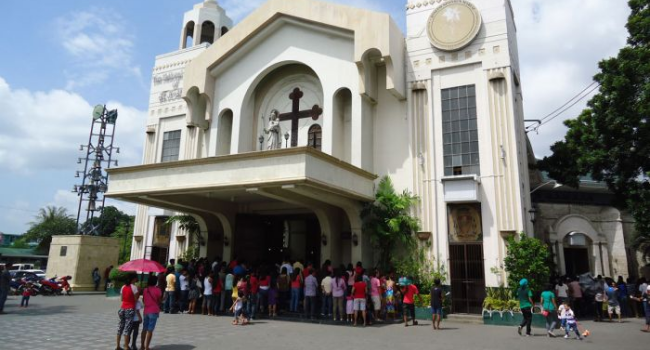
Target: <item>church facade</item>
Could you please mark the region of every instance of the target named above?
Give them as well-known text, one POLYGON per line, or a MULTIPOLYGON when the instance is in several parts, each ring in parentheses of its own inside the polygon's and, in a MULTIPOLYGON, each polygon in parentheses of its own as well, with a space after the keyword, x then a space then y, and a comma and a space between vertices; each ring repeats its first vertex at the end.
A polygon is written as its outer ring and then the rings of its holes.
POLYGON ((363 261, 365 267, 375 265, 369 234, 363 231, 360 213, 363 204, 373 201, 376 184, 382 176, 390 176, 398 191, 407 190, 421 198, 413 213, 421 220, 420 238, 428 241, 429 257, 446 266, 454 298, 454 312, 480 313, 485 286, 498 286, 506 276, 491 271, 503 264, 506 238, 521 231, 532 232, 527 143, 524 126, 514 14, 509 0, 432 0, 406 4, 407 30, 404 34, 389 15, 315 0, 270 0, 235 26, 216 1, 207 0, 185 14, 178 51, 156 57, 142 166, 111 169, 108 196, 138 204, 132 257, 160 259, 179 257, 197 242, 201 256, 275 261, 287 256, 316 263, 330 260, 335 264, 363 261), (163 223, 174 213, 188 213, 200 221, 201 233, 196 238, 163 223))

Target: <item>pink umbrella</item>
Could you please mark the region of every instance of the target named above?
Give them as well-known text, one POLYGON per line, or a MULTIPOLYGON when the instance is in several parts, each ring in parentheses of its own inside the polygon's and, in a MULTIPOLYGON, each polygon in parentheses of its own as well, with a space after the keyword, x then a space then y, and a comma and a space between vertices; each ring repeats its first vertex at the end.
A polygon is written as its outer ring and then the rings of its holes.
POLYGON ((136 259, 138 260, 133 260, 126 263, 120 266, 118 270, 126 272, 130 271, 133 272, 133 271, 147 273, 154 272, 161 273, 166 271, 166 268, 157 262, 151 260, 145 259, 136 259))

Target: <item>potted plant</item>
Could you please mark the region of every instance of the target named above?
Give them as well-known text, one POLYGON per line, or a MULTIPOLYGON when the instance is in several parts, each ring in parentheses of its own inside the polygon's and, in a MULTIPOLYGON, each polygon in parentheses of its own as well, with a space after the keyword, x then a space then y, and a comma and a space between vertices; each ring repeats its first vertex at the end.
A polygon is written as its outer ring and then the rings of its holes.
POLYGON ((113 268, 109 274, 109 278, 111 282, 107 285, 106 294, 107 297, 115 297, 120 296, 120 291, 122 287, 126 282, 127 278, 133 273, 120 271, 116 268, 113 268))

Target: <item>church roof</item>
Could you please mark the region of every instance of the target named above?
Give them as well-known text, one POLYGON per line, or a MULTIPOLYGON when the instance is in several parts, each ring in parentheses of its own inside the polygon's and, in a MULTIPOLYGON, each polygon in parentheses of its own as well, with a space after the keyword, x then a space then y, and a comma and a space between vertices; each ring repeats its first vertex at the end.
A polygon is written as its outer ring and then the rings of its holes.
POLYGON ((197 87, 201 93, 211 96, 214 84, 209 72, 264 28, 280 18, 287 17, 311 23, 334 27, 353 32, 355 48, 354 59, 359 64, 369 50, 375 49, 379 51, 386 62, 387 68, 387 88, 396 95, 405 96, 404 69, 404 56, 405 44, 403 34, 397 25, 388 14, 315 0, 269 0, 239 23, 216 43, 189 64, 185 70, 184 90, 185 95, 193 87, 197 87))

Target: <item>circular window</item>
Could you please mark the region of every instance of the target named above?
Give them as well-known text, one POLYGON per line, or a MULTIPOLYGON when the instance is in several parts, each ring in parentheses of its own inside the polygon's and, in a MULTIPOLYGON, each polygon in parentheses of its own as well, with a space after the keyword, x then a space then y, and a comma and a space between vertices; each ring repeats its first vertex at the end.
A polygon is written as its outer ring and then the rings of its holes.
POLYGON ((448 51, 454 51, 462 49, 471 43, 477 36, 482 23, 482 19, 479 11, 473 4, 465 0, 451 0, 437 8, 431 15, 428 22, 428 36, 433 46, 441 50, 448 51))

